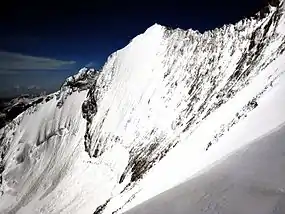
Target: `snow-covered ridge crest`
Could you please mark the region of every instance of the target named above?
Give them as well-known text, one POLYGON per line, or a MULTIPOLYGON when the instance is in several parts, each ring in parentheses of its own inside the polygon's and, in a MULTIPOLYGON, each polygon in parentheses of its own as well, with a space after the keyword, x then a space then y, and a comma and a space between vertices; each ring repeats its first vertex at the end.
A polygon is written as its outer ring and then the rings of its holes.
POLYGON ((88 68, 84 67, 85 68, 80 69, 78 73, 74 75, 67 78, 62 85, 60 89, 57 93, 57 99, 61 99, 58 103, 59 108, 60 107, 66 98, 68 96, 72 93, 76 91, 82 91, 90 89, 98 77, 99 72, 92 68, 88 68))
POLYGON ((1 188, 0 213, 119 213, 179 183, 204 167, 199 160, 213 152, 219 145, 219 141, 237 125, 258 108, 261 99, 277 84, 284 71, 285 49, 284 22, 284 10, 280 7, 271 7, 262 18, 245 19, 234 25, 228 25, 202 34, 192 30, 184 31, 180 29, 173 30, 156 24, 132 40, 129 45, 111 55, 100 73, 85 68, 76 75, 67 79, 58 93, 50 95, 50 99, 25 112, 13 121, 13 125, 1 129, 1 188), (189 163, 188 171, 179 160, 189 163), (186 150, 190 155, 185 155, 181 150, 186 150), (164 177, 158 180, 159 175, 164 177))

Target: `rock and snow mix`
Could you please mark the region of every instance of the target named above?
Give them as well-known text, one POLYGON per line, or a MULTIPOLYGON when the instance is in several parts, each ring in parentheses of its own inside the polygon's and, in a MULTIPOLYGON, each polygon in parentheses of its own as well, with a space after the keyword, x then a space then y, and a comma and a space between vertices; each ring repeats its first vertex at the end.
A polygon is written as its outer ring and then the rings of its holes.
MULTIPOLYGON (((48 96, 22 113, 10 123, 0 130, 0 187, 1 192, 0 213, 120 213, 178 184, 238 148, 238 145, 231 145, 231 141, 221 147, 220 142, 242 123, 249 120, 249 116, 266 104, 263 100, 279 86, 285 71, 285 20, 283 3, 276 7, 270 6, 256 17, 243 20, 234 25, 229 25, 202 34, 191 30, 171 29, 155 24, 144 33, 134 38, 129 45, 111 55, 100 72, 84 68, 76 75, 67 79, 59 91, 48 96)), ((267 131, 277 125, 277 122, 267 127, 267 131)), ((279 122, 285 121, 285 117, 279 117, 279 122)))

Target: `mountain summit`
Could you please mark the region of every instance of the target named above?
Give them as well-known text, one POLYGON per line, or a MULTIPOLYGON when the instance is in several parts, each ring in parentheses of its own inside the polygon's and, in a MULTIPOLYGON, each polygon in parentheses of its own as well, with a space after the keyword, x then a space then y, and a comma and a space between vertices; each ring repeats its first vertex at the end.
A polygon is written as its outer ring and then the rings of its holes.
MULTIPOLYGON (((0 130, 0 188, 1 192, 0 213, 121 213, 182 182, 234 151, 253 137, 258 137, 285 121, 285 117, 274 117, 257 132, 248 132, 239 138, 240 144, 229 140, 226 144, 222 142, 238 130, 242 124, 250 123, 259 115, 269 120, 270 111, 278 112, 277 103, 264 110, 275 98, 272 92, 285 89, 280 86, 284 78, 285 46, 285 26, 284 3, 272 0, 264 14, 203 33, 191 30, 173 29, 156 24, 134 39, 124 48, 114 53, 110 56, 100 72, 90 69, 84 68, 76 75, 67 79, 59 91, 47 96, 40 102, 33 105, 0 130)), ((278 103, 283 101, 276 97, 278 103)))

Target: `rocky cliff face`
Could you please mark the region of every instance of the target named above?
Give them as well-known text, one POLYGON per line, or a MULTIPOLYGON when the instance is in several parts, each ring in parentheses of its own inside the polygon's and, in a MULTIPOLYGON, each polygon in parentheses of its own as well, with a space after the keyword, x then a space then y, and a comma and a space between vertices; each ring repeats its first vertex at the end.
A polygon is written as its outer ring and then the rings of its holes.
MULTIPOLYGON (((118 213, 129 207, 144 188, 143 180, 164 157, 178 145, 187 142, 187 138, 197 131, 203 122, 211 119, 210 117, 222 107, 229 106, 232 112, 215 123, 207 132, 209 136, 206 142, 190 142, 202 146, 201 154, 211 152, 211 147, 215 145, 223 135, 258 106, 259 100, 275 83, 284 72, 284 67, 274 64, 285 59, 285 24, 283 3, 274 1, 271 5, 251 19, 245 19, 234 25, 229 25, 202 34, 192 30, 171 29, 155 24, 144 33, 133 39, 129 45, 110 56, 100 73, 93 70, 84 69, 66 81, 59 92, 48 96, 45 100, 30 108, 19 116, 9 125, 1 129, 1 180, 2 198, 0 204, 0 210, 4 213, 57 213, 118 213), (248 90, 251 85, 258 85, 236 105, 231 105, 232 100, 237 99, 243 91, 248 90)), ((141 198, 134 203, 140 203, 141 198)))

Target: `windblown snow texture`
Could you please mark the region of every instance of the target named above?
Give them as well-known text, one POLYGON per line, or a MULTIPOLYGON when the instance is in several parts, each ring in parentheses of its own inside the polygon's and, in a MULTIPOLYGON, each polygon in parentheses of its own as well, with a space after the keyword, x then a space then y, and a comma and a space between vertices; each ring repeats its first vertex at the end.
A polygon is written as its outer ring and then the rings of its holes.
POLYGON ((284 126, 276 130, 272 133, 257 140, 251 145, 238 151, 233 155, 203 174, 157 196, 125 213, 128 214, 150 214, 154 213, 173 214, 180 214, 193 213, 197 214, 214 213, 235 213, 268 214, 268 213, 281 214, 285 213, 285 192, 284 185, 285 177, 283 167, 285 162, 284 155, 284 145, 285 130, 284 126))
MULTIPOLYGON (((0 213, 120 213, 176 185, 192 175, 184 166, 175 164, 183 154, 178 152, 186 145, 191 145, 186 152, 202 157, 209 154, 213 154, 212 149, 219 144, 220 139, 257 109, 261 100, 277 85, 284 72, 285 52, 285 23, 283 2, 273 3, 250 19, 243 20, 233 25, 229 25, 202 34, 192 30, 171 29, 155 24, 144 33, 134 38, 129 45, 111 55, 100 72, 90 69, 84 68, 76 75, 67 79, 59 91, 46 97, 40 102, 28 108, 10 123, 0 130, 0 156, 1 190, 0 213), (172 167, 166 162, 172 161, 172 167)), ((199 171, 206 167, 193 156, 187 155, 188 163, 199 171)), ((214 158, 217 160, 231 150, 224 150, 214 158)))

